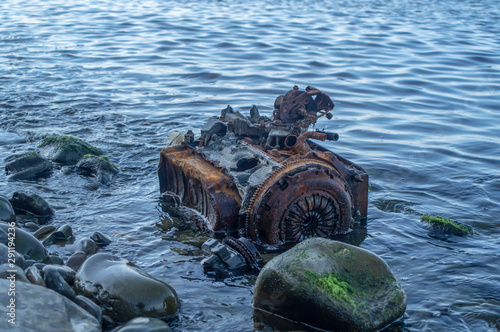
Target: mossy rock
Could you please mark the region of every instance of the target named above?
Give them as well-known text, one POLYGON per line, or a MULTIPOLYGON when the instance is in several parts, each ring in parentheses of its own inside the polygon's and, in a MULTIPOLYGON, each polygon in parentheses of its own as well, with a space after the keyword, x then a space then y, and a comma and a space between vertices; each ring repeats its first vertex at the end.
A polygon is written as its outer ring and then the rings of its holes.
POLYGON ((451 234, 459 236, 473 235, 474 233, 473 229, 469 226, 453 220, 438 216, 425 215, 421 216, 420 220, 427 223, 431 226, 433 230, 438 232, 447 234, 451 234))
POLYGON ((50 136, 45 138, 44 138, 38 147, 40 150, 40 156, 58 163, 71 164, 75 164, 84 156, 89 154, 99 156, 103 154, 103 151, 78 138, 70 136, 50 136))
POLYGON ((5 169, 9 180, 15 180, 30 179, 50 172, 52 168, 52 163, 48 160, 40 156, 37 152, 33 151, 19 156, 16 156, 6 164, 5 169))
POLYGON ((256 282, 253 304, 256 308, 279 316, 327 330, 354 331, 374 331, 385 327, 402 316, 406 309, 406 294, 386 263, 378 256, 366 250, 340 242, 322 238, 312 238, 302 242, 288 251, 272 259, 261 271, 256 282))

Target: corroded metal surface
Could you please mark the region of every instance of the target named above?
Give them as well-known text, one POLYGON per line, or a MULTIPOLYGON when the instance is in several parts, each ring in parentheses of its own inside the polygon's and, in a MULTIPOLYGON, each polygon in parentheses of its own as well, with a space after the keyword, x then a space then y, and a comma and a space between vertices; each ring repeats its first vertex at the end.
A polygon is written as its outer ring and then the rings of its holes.
MULTIPOLYGON (((185 137, 162 150, 159 171, 161 192, 176 195, 183 204, 200 212, 207 219, 203 227, 212 232, 244 236, 260 246, 274 248, 289 242, 297 242, 312 236, 328 237, 349 232, 355 223, 367 217, 368 176, 362 168, 311 141, 338 140, 338 134, 324 131, 307 131, 322 115, 331 118, 330 112, 334 106, 330 98, 318 89, 310 87, 301 92, 296 86, 286 94, 277 98, 272 118, 261 116, 255 105, 250 111, 250 116, 244 116, 229 106, 221 112, 221 116, 210 118, 201 130, 201 136, 196 140, 192 132, 174 135, 176 139, 185 137)), ((228 240, 233 245, 239 249, 239 242, 228 240)))
POLYGON ((179 196, 182 203, 188 207, 198 210, 207 220, 206 227, 209 231, 218 232, 232 232, 237 226, 237 221, 234 216, 238 214, 241 203, 241 199, 234 184, 224 170, 206 160, 192 148, 184 144, 162 149, 159 167, 161 193, 170 192, 179 196))

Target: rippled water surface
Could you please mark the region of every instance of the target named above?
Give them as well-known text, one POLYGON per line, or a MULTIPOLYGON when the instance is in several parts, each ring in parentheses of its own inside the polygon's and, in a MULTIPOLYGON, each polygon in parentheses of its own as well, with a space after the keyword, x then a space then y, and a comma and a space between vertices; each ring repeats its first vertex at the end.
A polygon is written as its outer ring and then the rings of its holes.
MULTIPOLYGON (((312 84, 330 95, 336 104, 332 121, 321 120, 316 127, 339 132, 341 140, 323 145, 364 167, 371 179, 368 234, 360 246, 378 254, 386 260, 408 294, 408 305, 403 328, 414 331, 500 331, 500 115, 500 7, 496 0, 456 0, 234 1, 191 1, 3 0, 0 4, 0 159, 35 148, 40 139, 50 134, 75 135, 101 148, 122 171, 110 186, 95 187, 89 179, 57 170, 51 177, 37 181, 7 182, 4 173, 0 171, 0 193, 29 189, 40 194, 56 209, 55 226, 70 222, 77 236, 88 236, 98 228, 115 240, 106 250, 134 262, 153 275, 173 285, 183 302, 178 320, 170 324, 175 331, 254 331, 252 316, 252 278, 244 277, 215 281, 204 274, 196 256, 181 255, 179 249, 197 249, 163 237, 162 231, 155 226, 163 214, 157 209, 159 192, 156 170, 160 151, 170 130, 198 132, 208 117, 217 114, 229 104, 246 112, 254 103, 262 113, 271 114, 274 99, 297 83, 301 88, 312 84), (418 220, 421 214, 441 215, 471 225, 478 233, 470 237, 439 237, 418 220)), ((70 249, 53 246, 48 249, 63 252, 70 249)))

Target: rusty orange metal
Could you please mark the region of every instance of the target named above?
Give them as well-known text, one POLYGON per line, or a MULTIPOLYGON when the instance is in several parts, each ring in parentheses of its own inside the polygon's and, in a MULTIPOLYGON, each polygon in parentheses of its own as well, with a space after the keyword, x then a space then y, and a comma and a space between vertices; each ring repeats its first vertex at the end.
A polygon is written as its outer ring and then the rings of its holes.
POLYGON ((195 209, 205 217, 205 229, 216 234, 243 236, 264 247, 275 248, 288 243, 297 242, 312 236, 329 237, 350 232, 356 222, 367 218, 368 188, 368 175, 361 167, 326 149, 313 141, 338 140, 338 134, 324 131, 309 131, 309 126, 322 116, 329 116, 334 104, 326 94, 315 88, 309 87, 302 91, 295 87, 286 94, 277 98, 272 118, 261 116, 255 106, 250 111, 250 116, 246 117, 229 107, 221 112, 221 117, 212 117, 202 129, 200 138, 195 139, 192 132, 186 133, 184 142, 164 148, 161 152, 159 168, 160 192, 176 195, 185 206, 195 209))

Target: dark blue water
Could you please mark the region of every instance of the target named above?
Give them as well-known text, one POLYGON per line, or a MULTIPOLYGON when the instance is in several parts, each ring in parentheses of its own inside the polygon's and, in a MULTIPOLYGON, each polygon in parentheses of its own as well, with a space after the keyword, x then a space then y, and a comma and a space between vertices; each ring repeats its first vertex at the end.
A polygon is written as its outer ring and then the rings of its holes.
MULTIPOLYGON (((78 237, 88 236, 97 228, 115 240, 106 250, 132 261, 177 289, 183 305, 178 321, 172 324, 174 331, 252 331, 252 278, 244 277, 217 282, 204 275, 197 256, 185 256, 176 252, 194 247, 162 238, 163 234, 155 225, 162 216, 157 207, 159 193, 156 171, 160 151, 170 130, 199 132, 206 119, 230 104, 245 111, 255 103, 261 112, 271 114, 275 97, 294 86, 313 85, 330 95, 336 104, 332 121, 321 120, 316 127, 339 132, 341 139, 323 145, 364 167, 371 176, 368 234, 361 246, 384 257, 408 294, 408 306, 403 328, 413 331, 500 331, 500 6, 496 0, 459 0, 231 1, 189 1, 5 0, 0 3, 0 161, 13 154, 32 150, 41 138, 49 134, 75 135, 101 148, 122 171, 111 186, 95 188, 88 179, 58 170, 49 178, 36 181, 8 182, 0 171, 0 193, 29 189, 42 195, 56 210, 55 225, 70 223, 78 237), (421 214, 441 215, 470 225, 479 233, 471 237, 438 237, 418 220, 421 214)), ((65 254, 72 249, 53 246, 48 249, 65 254)))

